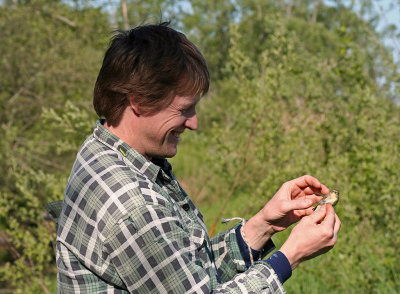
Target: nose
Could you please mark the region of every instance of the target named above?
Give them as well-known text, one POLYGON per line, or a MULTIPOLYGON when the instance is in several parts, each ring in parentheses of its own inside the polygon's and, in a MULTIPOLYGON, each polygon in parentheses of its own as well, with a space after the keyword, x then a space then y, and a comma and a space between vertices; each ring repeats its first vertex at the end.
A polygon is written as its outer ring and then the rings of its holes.
POLYGON ((185 127, 191 130, 196 130, 198 127, 198 119, 197 114, 195 114, 192 116, 187 118, 185 122, 185 127))

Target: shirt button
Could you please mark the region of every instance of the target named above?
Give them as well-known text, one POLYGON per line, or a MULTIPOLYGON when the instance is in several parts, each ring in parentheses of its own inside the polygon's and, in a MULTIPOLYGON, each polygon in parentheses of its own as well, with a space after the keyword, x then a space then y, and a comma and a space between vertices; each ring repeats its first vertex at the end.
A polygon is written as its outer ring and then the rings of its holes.
POLYGON ((186 211, 188 211, 190 208, 189 204, 185 203, 187 204, 185 204, 181 207, 186 211))

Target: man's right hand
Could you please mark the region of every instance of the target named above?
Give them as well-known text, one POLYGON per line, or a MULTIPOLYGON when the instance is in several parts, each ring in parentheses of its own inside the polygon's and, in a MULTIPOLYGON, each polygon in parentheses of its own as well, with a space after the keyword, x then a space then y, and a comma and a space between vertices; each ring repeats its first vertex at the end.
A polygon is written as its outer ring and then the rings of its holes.
POLYGON ((280 250, 288 259, 291 265, 292 269, 295 269, 300 262, 313 258, 326 252, 333 248, 336 242, 341 223, 331 204, 327 204, 322 206, 320 210, 308 216, 303 217, 301 221, 294 227, 286 242, 282 246, 280 250))

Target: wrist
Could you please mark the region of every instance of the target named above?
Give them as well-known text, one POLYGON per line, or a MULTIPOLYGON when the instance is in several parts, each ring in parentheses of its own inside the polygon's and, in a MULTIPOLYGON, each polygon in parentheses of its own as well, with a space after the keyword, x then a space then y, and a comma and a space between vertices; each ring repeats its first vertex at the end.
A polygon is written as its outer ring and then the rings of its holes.
POLYGON ((247 241, 251 248, 258 250, 264 247, 265 243, 270 239, 275 232, 272 225, 265 221, 256 214, 256 215, 249 220, 243 227, 243 230, 246 236, 247 241))
POLYGON ((292 269, 293 270, 300 264, 301 260, 299 256, 298 251, 295 244, 288 244, 288 242, 285 242, 280 249, 280 250, 286 257, 289 262, 292 269))

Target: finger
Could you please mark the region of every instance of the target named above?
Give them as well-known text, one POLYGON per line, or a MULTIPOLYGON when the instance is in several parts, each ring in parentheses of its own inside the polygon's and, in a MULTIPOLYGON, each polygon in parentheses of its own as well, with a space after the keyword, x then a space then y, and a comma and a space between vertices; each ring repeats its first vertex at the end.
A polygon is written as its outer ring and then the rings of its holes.
POLYGON ((329 193, 329 189, 324 185, 320 183, 320 181, 316 178, 309 175, 306 175, 301 177, 294 180, 293 179, 293 183, 299 188, 297 189, 293 189, 293 195, 297 195, 302 193, 302 192, 306 194, 312 194, 316 192, 320 192, 324 194, 325 194, 329 193))
MULTIPOLYGON (((314 194, 316 189, 308 186, 309 187, 307 187, 303 190, 304 194, 309 195, 314 194)), ((318 191, 321 189, 317 189, 318 191)))
POLYGON ((321 188, 321 184, 318 179, 309 175, 305 175, 303 176, 298 178, 294 180, 295 184, 300 188, 303 189, 310 186, 315 188, 320 189, 321 188))
MULTIPOLYGON (((331 190, 324 185, 322 183, 321 186, 320 190, 322 194, 328 194, 330 191, 331 190)), ((319 191, 314 191, 317 192, 319 191)))
POLYGON ((341 226, 341 222, 338 216, 335 213, 335 218, 334 233, 335 238, 337 238, 337 236, 341 226))
POLYGON ((297 210, 301 210, 306 209, 312 206, 315 202, 311 199, 307 197, 303 197, 298 199, 293 200, 285 201, 283 208, 284 212, 286 213, 290 211, 297 210))
MULTIPOLYGON (((317 189, 309 187, 308 187, 303 190, 296 186, 295 185, 292 189, 292 199, 298 198, 304 196, 316 195, 316 193, 322 193, 321 189, 317 189)), ((328 193, 323 193, 325 194, 329 193, 329 188, 328 190, 327 188, 328 193)))
POLYGON ((308 199, 312 199, 310 200, 314 203, 313 204, 317 203, 322 200, 323 197, 322 196, 318 196, 318 195, 313 194, 311 195, 307 195, 306 198, 308 199))
POLYGON ((325 218, 327 213, 326 209, 327 205, 323 205, 320 209, 309 216, 310 220, 313 222, 318 224, 319 223, 325 218))
POLYGON ((323 207, 326 207, 326 215, 324 221, 324 225, 328 226, 333 229, 335 225, 335 213, 332 205, 328 203, 328 204, 323 205, 323 207))
POLYGON ((310 195, 316 193, 320 193, 325 194, 329 193, 330 190, 324 185, 322 184, 321 183, 319 188, 318 188, 310 186, 306 187, 303 191, 306 195, 310 195))
POLYGON ((308 195, 304 195, 298 194, 300 195, 294 196, 293 195, 292 199, 309 199, 311 200, 313 204, 317 203, 322 200, 323 197, 318 195, 312 194, 308 195))
POLYGON ((299 218, 299 219, 305 217, 303 216, 308 216, 314 213, 313 207, 310 207, 310 208, 299 210, 295 210, 293 213, 295 216, 299 218))

